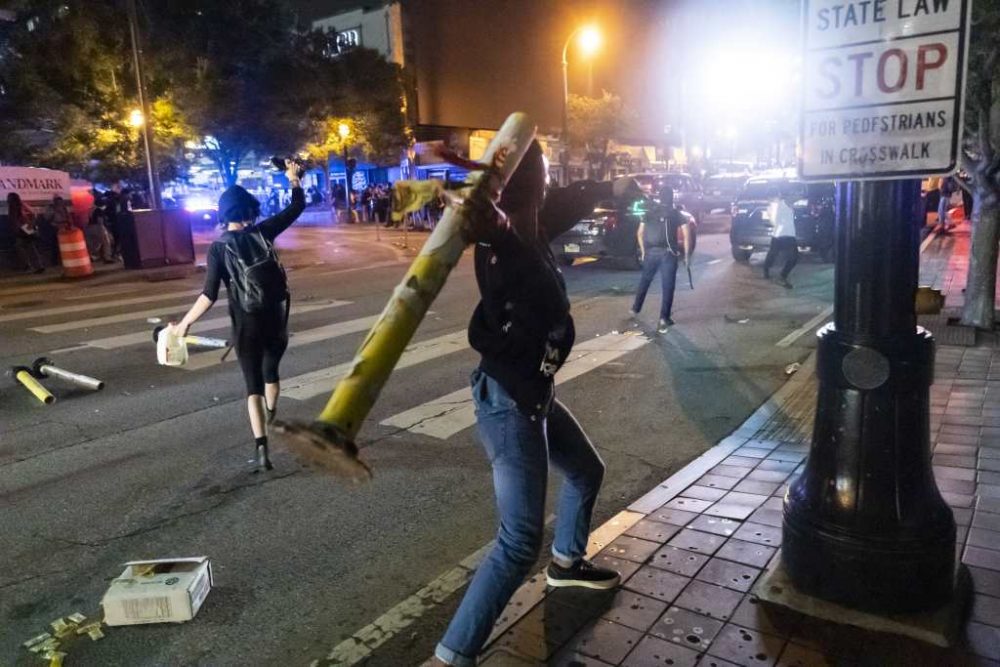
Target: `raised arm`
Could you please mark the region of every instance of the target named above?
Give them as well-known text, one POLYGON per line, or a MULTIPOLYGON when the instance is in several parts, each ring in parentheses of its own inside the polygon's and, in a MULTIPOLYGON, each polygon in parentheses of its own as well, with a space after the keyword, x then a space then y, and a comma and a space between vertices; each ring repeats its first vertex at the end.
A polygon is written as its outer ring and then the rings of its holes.
POLYGON ((275 238, 296 221, 306 207, 305 193, 301 186, 300 180, 304 172, 300 165, 292 161, 288 161, 288 167, 285 173, 292 188, 292 196, 291 203, 284 209, 273 216, 259 223, 256 227, 264 237, 273 242, 275 238))

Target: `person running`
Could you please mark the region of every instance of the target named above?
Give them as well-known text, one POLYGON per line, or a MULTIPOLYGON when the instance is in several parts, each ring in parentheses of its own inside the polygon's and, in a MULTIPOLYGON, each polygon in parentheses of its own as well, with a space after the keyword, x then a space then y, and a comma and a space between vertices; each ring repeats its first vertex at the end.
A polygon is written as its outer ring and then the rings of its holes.
POLYGON ((259 201, 243 188, 234 184, 220 196, 218 211, 220 222, 226 223, 226 231, 209 248, 204 291, 177 326, 179 336, 185 336, 189 329, 217 300, 220 283, 225 283, 229 298, 229 310, 233 328, 233 340, 248 394, 247 405, 251 428, 255 441, 255 459, 258 471, 272 469, 268 451, 267 425, 274 420, 280 391, 279 364, 288 344, 288 320, 290 301, 285 275, 273 246, 274 240, 298 218, 306 206, 305 195, 300 183, 304 170, 296 163, 288 161, 286 173, 292 188, 291 203, 285 209, 258 224, 254 223, 259 214, 259 201))
POLYGON ((27 204, 23 203, 19 195, 12 192, 7 195, 7 205, 8 219, 14 235, 15 249, 21 260, 25 265, 25 271, 40 274, 45 271, 45 266, 38 248, 40 233, 35 214, 27 204))
POLYGON ((658 271, 661 278, 662 299, 657 331, 664 334, 675 322, 671 319, 679 258, 690 260, 692 245, 692 237, 688 218, 673 205, 674 195, 672 188, 664 186, 659 193, 659 206, 651 210, 648 216, 638 226, 637 237, 642 265, 642 272, 630 314, 634 318, 640 313, 649 288, 658 271))
POLYGON ((790 290, 792 286, 789 280, 789 275, 799 261, 798 241, 795 235, 794 209, 776 189, 772 194, 769 215, 773 227, 771 242, 763 266, 763 275, 765 279, 770 279, 770 270, 777 260, 779 255, 784 255, 784 263, 777 283, 790 290))
POLYGON ((542 545, 548 468, 550 464, 565 475, 558 505, 552 560, 545 571, 549 585, 609 589, 619 583, 619 573, 584 560, 593 508, 604 477, 605 465, 570 410, 554 397, 554 376, 570 354, 575 334, 566 287, 548 242, 589 214, 600 200, 642 195, 636 183, 628 178, 609 183, 582 182, 545 194, 547 173, 541 146, 534 141, 501 194, 498 213, 488 201, 475 219, 488 221, 467 230, 466 240, 475 243, 474 265, 481 298, 468 325, 470 345, 482 355, 471 381, 480 438, 492 466, 500 529, 494 546, 478 568, 455 615, 435 651, 435 663, 463 667, 473 666, 501 611, 535 563, 542 545))

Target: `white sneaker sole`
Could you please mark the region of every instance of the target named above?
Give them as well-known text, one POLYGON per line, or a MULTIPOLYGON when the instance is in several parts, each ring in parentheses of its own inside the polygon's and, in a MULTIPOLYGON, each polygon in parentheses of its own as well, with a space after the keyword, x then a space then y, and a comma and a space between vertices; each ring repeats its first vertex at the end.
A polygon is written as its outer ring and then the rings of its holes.
POLYGON ((621 581, 620 577, 603 582, 574 580, 570 580, 554 579, 546 574, 547 584, 552 587, 560 588, 561 587, 579 587, 597 590, 608 590, 617 587, 621 581))

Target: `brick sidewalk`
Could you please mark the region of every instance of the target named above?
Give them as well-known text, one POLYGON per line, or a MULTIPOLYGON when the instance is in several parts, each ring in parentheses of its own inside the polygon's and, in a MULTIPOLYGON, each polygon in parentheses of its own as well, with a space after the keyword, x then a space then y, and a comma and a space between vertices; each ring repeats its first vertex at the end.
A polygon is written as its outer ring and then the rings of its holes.
MULTIPOLYGON (((808 452, 815 406, 816 387, 812 359, 737 431, 630 506, 592 535, 590 553, 601 564, 617 568, 623 575, 622 587, 611 593, 545 588, 544 575, 536 575, 519 590, 499 620, 483 664, 493 667, 519 666, 543 663, 568 667, 686 665, 725 667, 732 665, 1000 665, 1000 349, 939 345, 937 352, 934 384, 931 391, 931 433, 934 473, 943 496, 953 509, 958 526, 957 547, 971 574, 975 592, 971 615, 959 644, 950 651, 902 638, 819 621, 758 602, 748 591, 777 554, 781 541, 782 498, 790 480, 801 471, 808 452)), ((961 231, 953 237, 951 256, 927 257, 921 280, 961 295, 968 243, 961 231)), ((959 300, 948 297, 949 308, 959 300)))

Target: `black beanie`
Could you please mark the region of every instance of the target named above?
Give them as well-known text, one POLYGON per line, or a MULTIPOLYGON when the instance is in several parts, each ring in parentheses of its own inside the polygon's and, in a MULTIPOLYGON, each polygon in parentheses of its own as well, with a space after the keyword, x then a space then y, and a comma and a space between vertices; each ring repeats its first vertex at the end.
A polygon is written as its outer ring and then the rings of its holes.
POLYGON ((253 221, 259 214, 260 205, 256 198, 251 195, 247 190, 240 186, 235 185, 228 188, 221 196, 218 203, 218 212, 220 223, 253 221))

